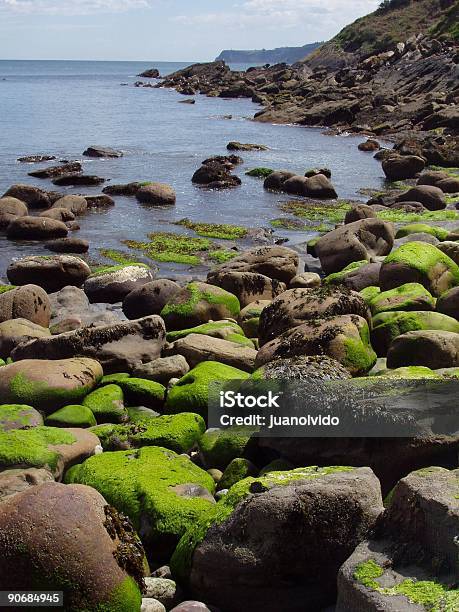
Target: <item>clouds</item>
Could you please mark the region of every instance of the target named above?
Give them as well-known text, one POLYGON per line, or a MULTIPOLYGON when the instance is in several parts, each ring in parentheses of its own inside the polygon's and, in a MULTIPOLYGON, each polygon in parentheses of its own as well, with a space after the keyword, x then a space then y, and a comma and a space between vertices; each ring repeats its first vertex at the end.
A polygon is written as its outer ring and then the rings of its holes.
POLYGON ((151 4, 149 0, 0 0, 0 10, 13 14, 32 15, 62 15, 66 16, 87 15, 95 13, 103 13, 124 12, 134 9, 147 8, 151 4))

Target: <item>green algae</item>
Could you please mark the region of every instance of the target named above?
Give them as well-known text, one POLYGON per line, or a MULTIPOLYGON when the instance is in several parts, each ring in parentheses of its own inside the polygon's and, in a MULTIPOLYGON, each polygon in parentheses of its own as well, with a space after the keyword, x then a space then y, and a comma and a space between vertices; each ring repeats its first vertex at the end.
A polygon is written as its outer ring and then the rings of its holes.
POLYGON ((209 251, 215 248, 209 239, 193 237, 181 234, 162 232, 156 232, 148 235, 149 242, 140 242, 132 240, 124 240, 121 242, 130 248, 140 250, 146 255, 153 260, 161 262, 172 262, 198 266, 201 262, 201 256, 204 252, 209 251))
POLYGON ((138 264, 137 259, 133 256, 126 252, 114 249, 99 249, 99 253, 104 257, 113 261, 119 264, 126 265, 138 264))
POLYGON ((339 284, 343 283, 347 275, 369 263, 367 260, 361 260, 359 261, 353 262, 348 265, 342 270, 338 272, 330 274, 323 280, 324 284, 339 284))
POLYGON ((88 385, 71 389, 66 389, 55 387, 51 387, 43 381, 29 380, 24 373, 18 372, 10 381, 9 396, 12 398, 8 401, 31 405, 37 408, 47 407, 51 405, 60 406, 81 401, 89 392, 92 388, 92 385, 88 385))
POLYGON ((433 226, 421 223, 413 223, 402 227, 398 230, 395 237, 396 239, 408 236, 412 234, 419 233, 425 233, 433 236, 442 241, 446 240, 450 233, 447 229, 440 227, 433 226))
POLYGON ((245 175, 250 177, 261 178, 265 178, 272 174, 275 170, 265 167, 257 167, 245 172, 245 175))
POLYGON ((0 285, 0 295, 17 288, 16 286, 10 285, 0 285))
POLYGON ((227 338, 228 335, 235 334, 244 335, 242 328, 234 322, 230 321, 218 321, 216 322, 211 322, 190 328, 181 330, 168 332, 166 337, 168 342, 173 342, 189 335, 190 334, 201 334, 214 337, 227 338))
POLYGON ((121 387, 115 384, 110 384, 99 388, 86 396, 83 401, 83 405, 92 411, 98 423, 120 423, 127 420, 128 416, 124 406, 124 396, 121 387))
POLYGON ((228 489, 238 482, 248 477, 254 477, 258 475, 258 470, 250 461, 244 458, 237 457, 230 462, 226 468, 217 486, 217 490, 228 489))
MULTIPOLYGON (((141 609, 142 602, 142 595, 139 587, 136 581, 131 576, 127 576, 119 585, 112 590, 107 602, 99 603, 93 610, 96 612, 133 612, 141 609)), ((93 612, 84 610, 79 612, 93 612)))
POLYGON ((381 293, 381 289, 377 286, 370 286, 365 288, 359 292, 367 304, 368 304, 381 293))
POLYGON ((427 289, 419 283, 407 283, 390 290, 379 293, 369 300, 369 304, 372 314, 376 315, 383 312, 400 311, 431 311, 435 309, 436 301, 427 289))
POLYGON ((219 264, 225 263, 235 258, 239 253, 233 250, 228 250, 220 249, 213 251, 209 252, 208 256, 209 260, 213 261, 219 264))
POLYGON ((80 405, 69 405, 53 413, 46 418, 45 423, 50 426, 57 427, 67 427, 86 428, 96 425, 96 420, 92 411, 87 407, 80 405))
POLYGON ((164 402, 165 394, 165 387, 159 383, 152 381, 139 378, 129 377, 131 378, 122 378, 118 380, 117 385, 121 388, 126 403, 132 406, 137 405, 142 405, 154 409, 161 408, 164 402))
POLYGON ((233 427, 222 429, 213 429, 206 431, 199 441, 198 445, 201 456, 205 465, 209 468, 217 468, 223 470, 235 459, 239 457, 243 457, 254 432, 254 428, 242 427, 233 427))
POLYGON ((248 232, 247 228, 240 226, 228 224, 218 224, 198 222, 194 222, 188 219, 183 219, 176 224, 192 230, 198 235, 203 237, 227 240, 235 240, 244 238, 248 232))
POLYGON ((100 382, 100 386, 110 384, 116 384, 121 380, 123 380, 127 378, 131 378, 129 373, 117 373, 113 374, 107 375, 102 378, 100 382))
POLYGON ((132 266, 145 268, 150 269, 149 265, 139 262, 131 261, 127 263, 114 266, 103 266, 97 267, 92 270, 90 278, 92 277, 96 277, 114 273, 121 271, 127 267, 131 267, 132 266))
POLYGON ((25 429, 43 424, 43 420, 40 414, 31 406, 19 404, 10 404, 6 405, 0 405, 0 430, 21 429, 25 429))

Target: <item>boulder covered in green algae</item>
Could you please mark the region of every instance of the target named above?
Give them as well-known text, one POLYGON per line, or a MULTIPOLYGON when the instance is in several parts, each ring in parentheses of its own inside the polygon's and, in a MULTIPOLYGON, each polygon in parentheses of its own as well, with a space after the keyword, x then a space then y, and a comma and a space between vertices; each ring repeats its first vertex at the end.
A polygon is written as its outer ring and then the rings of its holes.
POLYGON ((172 571, 187 585, 194 598, 208 601, 227 610, 276 610, 281 600, 283 610, 304 610, 305 601, 312 611, 322 609, 333 603, 336 596, 336 579, 339 568, 360 542, 369 536, 383 510, 383 506, 379 482, 370 468, 332 467, 321 468, 313 466, 288 471, 272 472, 259 478, 247 478, 235 484, 213 508, 209 515, 200 517, 183 536, 171 560, 172 571))
POLYGON ((71 428, 65 429, 41 426, 28 429, 17 429, 6 431, 0 431, 0 471, 20 467, 47 468, 56 478, 60 478, 66 466, 71 465, 76 462, 84 460, 95 453, 99 445, 99 439, 91 432, 78 428, 71 428))
POLYGON ((81 464, 73 467, 66 474, 65 482, 85 484, 97 489, 105 498, 109 504, 130 518, 151 555, 156 559, 164 558, 172 553, 181 536, 201 516, 209 515, 215 503, 212 495, 215 489, 215 483, 209 474, 192 463, 188 456, 180 455, 161 447, 144 447, 136 450, 105 453, 93 457, 81 464))
POLYGON ((423 242, 409 242, 402 245, 387 256, 382 265, 380 275, 380 286, 383 291, 393 289, 407 283, 420 283, 434 296, 438 297, 443 293, 453 287, 459 285, 459 266, 443 252, 434 246, 423 242))
POLYGON ((393 289, 379 293, 370 300, 369 305, 373 315, 383 312, 396 311, 431 311, 435 310, 435 299, 424 286, 418 283, 408 283, 393 289))
POLYGON ((119 380, 117 384, 122 389, 126 404, 133 406, 142 405, 152 409, 159 410, 163 407, 166 389, 163 385, 157 382, 140 378, 131 377, 119 380))
POLYGON ((165 406, 166 413, 175 414, 183 412, 191 412, 199 414, 206 417, 207 413, 209 397, 209 385, 215 382, 236 381, 241 381, 245 380, 249 377, 248 373, 239 369, 213 361, 203 361, 184 376, 171 388, 168 394, 165 406))
POLYGON ((414 223, 402 227, 397 231, 396 235, 396 239, 405 237, 412 234, 424 233, 434 236, 441 241, 447 240, 450 233, 447 229, 441 227, 431 226, 427 224, 419 223, 414 223))
POLYGON ((93 427, 91 431, 99 438, 104 451, 125 450, 129 448, 139 448, 145 446, 160 446, 174 451, 178 453, 187 452, 198 442, 205 430, 205 423, 202 417, 196 414, 188 413, 183 413, 176 415, 148 416, 144 413, 139 415, 139 419, 134 423, 119 425, 106 424, 93 427))
POLYGON ((92 391, 103 376, 102 367, 96 360, 84 358, 71 358, 73 359, 53 360, 25 359, 2 367, 2 375, 0 379, 0 396, 4 403, 13 403, 30 405, 41 411, 48 412, 72 403, 79 403, 86 395, 92 391))
POLYGON ((13 429, 27 429, 43 425, 43 417, 39 412, 30 406, 14 404, 8 405, 0 405, 0 431, 7 431, 13 429))
POLYGON ((168 330, 183 330, 213 321, 218 321, 228 318, 237 318, 240 311, 240 303, 236 296, 216 286, 200 282, 192 282, 176 294, 161 312, 161 316, 164 320, 168 330))
POLYGON ((109 384, 95 390, 84 398, 83 405, 90 409, 94 415, 98 423, 121 423, 128 420, 128 415, 124 405, 124 397, 122 389, 117 385, 113 384, 109 384))
POLYGON ((223 320, 221 321, 213 321, 187 329, 176 331, 168 332, 166 338, 168 342, 174 342, 191 334, 201 334, 217 338, 230 340, 235 336, 244 336, 244 332, 238 324, 230 320, 223 320))
POLYGON ((210 429, 206 431, 199 441, 199 450, 201 459, 205 467, 209 468, 216 468, 224 471, 231 462, 237 458, 243 457, 250 446, 254 430, 247 427, 231 427, 223 429, 210 429))
POLYGON ((232 460, 226 468, 218 484, 217 489, 218 490, 228 489, 238 482, 249 477, 254 477, 258 475, 259 470, 250 460, 238 457, 232 460))
POLYGON ((96 425, 96 419, 92 411, 88 407, 80 405, 70 405, 64 407, 48 416, 46 419, 46 425, 54 427, 65 427, 88 428, 96 425))
POLYGON ((264 308, 270 305, 271 300, 256 300, 241 310, 238 320, 245 335, 249 338, 258 338, 260 317, 264 308))
POLYGON ((424 330, 438 330, 459 333, 459 322, 451 317, 437 312, 419 311, 406 312, 402 311, 396 311, 392 312, 383 312, 377 315, 373 319, 373 327, 371 333, 371 342, 379 357, 385 357, 391 344, 398 336, 411 331, 424 330))
POLYGON ((16 590, 63 591, 66 610, 84 610, 88 612, 140 612, 142 600, 141 590, 146 564, 142 544, 126 518, 119 515, 98 492, 88 487, 69 486, 53 482, 49 482, 38 486, 34 486, 3 501, 0 508, 0 585, 16 590))

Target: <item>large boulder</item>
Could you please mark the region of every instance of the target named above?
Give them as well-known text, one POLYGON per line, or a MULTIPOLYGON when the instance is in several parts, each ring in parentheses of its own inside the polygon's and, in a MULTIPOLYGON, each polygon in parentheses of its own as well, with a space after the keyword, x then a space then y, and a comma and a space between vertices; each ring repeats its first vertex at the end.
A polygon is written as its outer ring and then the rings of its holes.
POLYGON ((70 211, 76 216, 82 215, 87 211, 88 205, 87 201, 83 196, 73 195, 67 195, 57 200, 53 205, 52 208, 56 208, 60 209, 62 208, 66 209, 70 211))
POLYGON ((367 263, 365 260, 360 262, 355 262, 347 266, 341 271, 327 276, 323 283, 328 284, 341 284, 350 289, 356 291, 361 291, 366 288, 372 286, 377 286, 379 282, 379 277, 381 265, 381 262, 367 263))
POLYGON ((88 175, 75 173, 71 173, 60 176, 56 178, 52 181, 54 185, 59 186, 94 186, 99 185, 105 182, 104 178, 94 175, 88 175))
POLYGON ((388 158, 383 161, 382 166, 384 173, 389 180, 394 181, 409 179, 413 178, 425 168, 425 160, 420 157, 413 155, 405 155, 403 156, 393 156, 388 158))
POLYGON ((49 241, 45 243, 45 248, 53 252, 59 253, 76 254, 83 254, 89 251, 89 242, 80 238, 72 237, 70 238, 61 238, 49 241))
POLYGON ((103 366, 105 374, 120 372, 128 372, 140 365, 154 360, 160 356, 165 342, 165 331, 164 324, 161 318, 157 316, 151 316, 129 322, 91 328, 85 328, 65 333, 49 338, 35 340, 17 347, 13 352, 13 359, 64 359, 76 356, 97 359, 103 366))
POLYGON ((140 610, 144 555, 143 548, 129 521, 117 513, 98 492, 89 487, 62 484, 49 482, 28 489, 4 501, 0 508, 0 588, 23 591, 50 590, 62 591, 66 609, 72 610, 133 612, 140 610))
POLYGON ((274 171, 268 176, 266 178, 264 182, 264 188, 269 190, 273 190, 280 191, 283 189, 283 184, 289 179, 296 176, 294 172, 286 171, 274 171))
POLYGON ((45 359, 24 359, 1 368, 0 387, 0 396, 5 403, 30 405, 37 409, 45 411, 69 404, 77 404, 93 389, 103 376, 101 364, 92 359, 82 358, 72 356, 70 359, 52 360, 45 359))
POLYGON ((174 294, 161 311, 161 315, 165 322, 168 330, 178 330, 185 329, 205 323, 212 320, 221 320, 227 318, 237 318, 240 311, 240 303, 236 296, 216 286, 200 282, 192 282, 178 292, 174 294))
POLYGON ((264 246, 254 248, 244 252, 216 269, 215 273, 230 272, 245 272, 258 273, 287 284, 297 275, 299 260, 298 253, 285 247, 277 246, 264 246))
POLYGON ((43 211, 39 216, 41 217, 53 219, 65 223, 70 222, 75 220, 75 216, 73 212, 67 208, 53 208, 43 211))
POLYGON ((16 285, 26 285, 33 282, 44 289, 49 293, 58 291, 69 285, 77 286, 81 286, 90 275, 91 271, 87 263, 81 259, 72 255, 51 255, 49 256, 37 256, 27 257, 12 262, 7 270, 7 275, 9 280, 16 285))
POLYGON ((4 322, 0 322, 0 358, 7 359, 14 348, 23 342, 26 342, 34 338, 49 337, 52 333, 48 329, 41 326, 26 319, 13 319, 4 322))
POLYGON ((325 273, 329 274, 340 271, 351 263, 364 260, 371 261, 375 257, 389 254, 393 246, 394 240, 394 229, 392 224, 379 219, 367 218, 338 228, 321 237, 315 246, 316 252, 325 273))
POLYGON ((8 291, 0 292, 0 322, 7 321, 11 319, 26 319, 45 328, 49 327, 51 312, 51 308, 50 301, 46 292, 42 288, 35 285, 27 285, 19 287, 12 287, 8 291))
POLYGON ((123 300, 123 311, 128 319, 135 319, 154 314, 159 315, 164 307, 180 290, 180 285, 173 281, 166 279, 158 279, 145 284, 129 293, 123 300))
POLYGON ((264 308, 260 316, 259 329, 259 337, 261 346, 274 339, 283 333, 311 320, 349 314, 354 314, 364 318, 370 319, 368 308, 364 300, 360 294, 341 287, 325 286, 317 288, 290 289, 279 296, 269 305, 264 308))
POLYGON ((271 300, 286 290, 286 284, 259 273, 231 271, 221 271, 218 269, 209 273, 206 280, 211 284, 218 286, 237 296, 242 308, 257 300, 271 300))
POLYGON ((204 164, 195 172, 192 178, 193 183, 209 188, 214 189, 230 188, 235 187, 241 184, 241 180, 239 177, 232 175, 230 171, 226 165, 218 162, 213 161, 204 164))
POLYGON ((252 380, 278 380, 309 381, 346 380, 351 378, 349 371, 336 360, 325 355, 318 355, 308 356, 300 355, 300 356, 281 358, 274 360, 259 368, 252 376, 252 380))
POLYGON ((138 201, 141 203, 149 205, 174 205, 176 201, 176 194, 173 188, 166 184, 152 182, 140 188, 135 195, 138 201))
POLYGON ((229 492, 215 507, 209 517, 198 518, 197 523, 190 528, 180 542, 172 558, 172 569, 188 586, 193 595, 230 612, 245 610, 273 612, 281 609, 296 612, 322 609, 333 603, 336 596, 336 578, 340 567, 357 545, 369 536, 383 510, 379 481, 368 468, 320 468, 313 466, 285 472, 272 472, 262 477, 244 479, 232 487, 229 492))
POLYGON ((334 199, 338 197, 336 190, 329 179, 324 174, 319 174, 311 177, 293 176, 282 183, 281 190, 286 192, 286 193, 320 199, 334 199))
POLYGON ((144 264, 130 264, 103 268, 93 273, 86 281, 84 285, 84 290, 91 303, 114 303, 121 302, 132 291, 150 282, 154 279, 154 273, 149 267, 144 264))
POLYGON ((7 236, 9 239, 24 240, 40 240, 64 237, 68 235, 68 227, 61 221, 47 217, 39 217, 23 216, 15 218, 11 221, 7 228, 7 236))
POLYGON ((6 191, 2 197, 13 197, 25 203, 30 209, 41 209, 48 208, 52 205, 50 199, 47 193, 38 187, 22 184, 15 184, 6 191))
POLYGON ((446 209, 447 203, 443 192, 439 187, 424 185, 422 186, 412 187, 397 197, 397 202, 419 202, 426 208, 432 211, 446 209))
POLYGON ((0 431, 7 431, 21 429, 28 429, 44 425, 43 424, 43 418, 40 412, 39 412, 30 406, 18 404, 12 404, 6 405, 0 405, 0 431))
POLYGON ((369 304, 372 314, 376 315, 382 312, 399 311, 431 311, 435 310, 435 300, 423 285, 416 283, 408 283, 387 291, 381 292, 370 300, 369 304))
POLYGON ((442 294, 437 301, 436 306, 436 310, 440 313, 447 315, 454 318, 459 321, 459 287, 455 287, 442 294))
POLYGON ((152 557, 156 560, 170 556, 180 538, 189 526, 195 523, 199 516, 208 515, 215 502, 212 496, 215 484, 211 476, 191 462, 187 455, 179 455, 165 448, 152 446, 138 449, 134 452, 130 450, 100 454, 91 458, 82 464, 74 466, 66 475, 66 482, 86 484, 98 490, 113 507, 129 516, 152 557))
POLYGON ((18 199, 13 197, 2 197, 0 200, 0 229, 7 228, 10 222, 19 217, 23 217, 28 215, 28 210, 26 204, 18 199))
POLYGON ((449 331, 431 330, 421 330, 406 333, 395 338, 389 348, 387 355, 387 366, 390 368, 395 368, 407 366, 425 366, 433 369, 450 368, 459 366, 459 333, 449 331))
POLYGON ((346 213, 344 221, 345 224, 349 224, 366 218, 376 218, 377 216, 376 211, 372 207, 365 204, 356 204, 346 213))
POLYGON ((366 373, 375 365, 377 357, 369 342, 369 330, 367 321, 359 315, 347 314, 326 319, 313 319, 283 333, 273 340, 263 345, 257 355, 255 366, 259 367, 280 357, 284 358, 305 355, 327 355, 339 361, 353 375, 361 375, 366 373))
POLYGON ((384 261, 380 273, 380 286, 383 291, 395 288, 407 283, 421 283, 433 296, 439 296, 449 289, 459 284, 459 266, 445 254, 433 245, 420 242, 410 242, 402 245, 391 253, 384 261))

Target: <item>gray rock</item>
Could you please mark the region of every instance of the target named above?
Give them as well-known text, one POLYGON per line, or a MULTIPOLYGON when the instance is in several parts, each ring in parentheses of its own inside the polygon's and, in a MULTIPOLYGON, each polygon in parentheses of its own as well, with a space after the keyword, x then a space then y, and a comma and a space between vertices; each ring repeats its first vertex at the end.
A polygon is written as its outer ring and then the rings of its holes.
POLYGON ((190 369, 185 357, 180 354, 176 354, 167 357, 159 358, 154 361, 140 365, 140 366, 134 369, 133 376, 144 379, 154 381, 167 386, 170 380, 175 378, 179 379, 187 373, 190 369))
POLYGON ((48 292, 56 292, 69 285, 81 286, 89 276, 91 272, 89 267, 85 261, 72 255, 51 255, 46 257, 36 256, 28 257, 12 262, 7 270, 7 275, 10 282, 16 285, 26 285, 32 282, 40 286, 48 292))
POLYGON ((179 588, 173 580, 159 577, 148 577, 144 579, 146 589, 144 593, 146 597, 155 599, 162 603, 168 610, 181 601, 181 593, 179 588))

